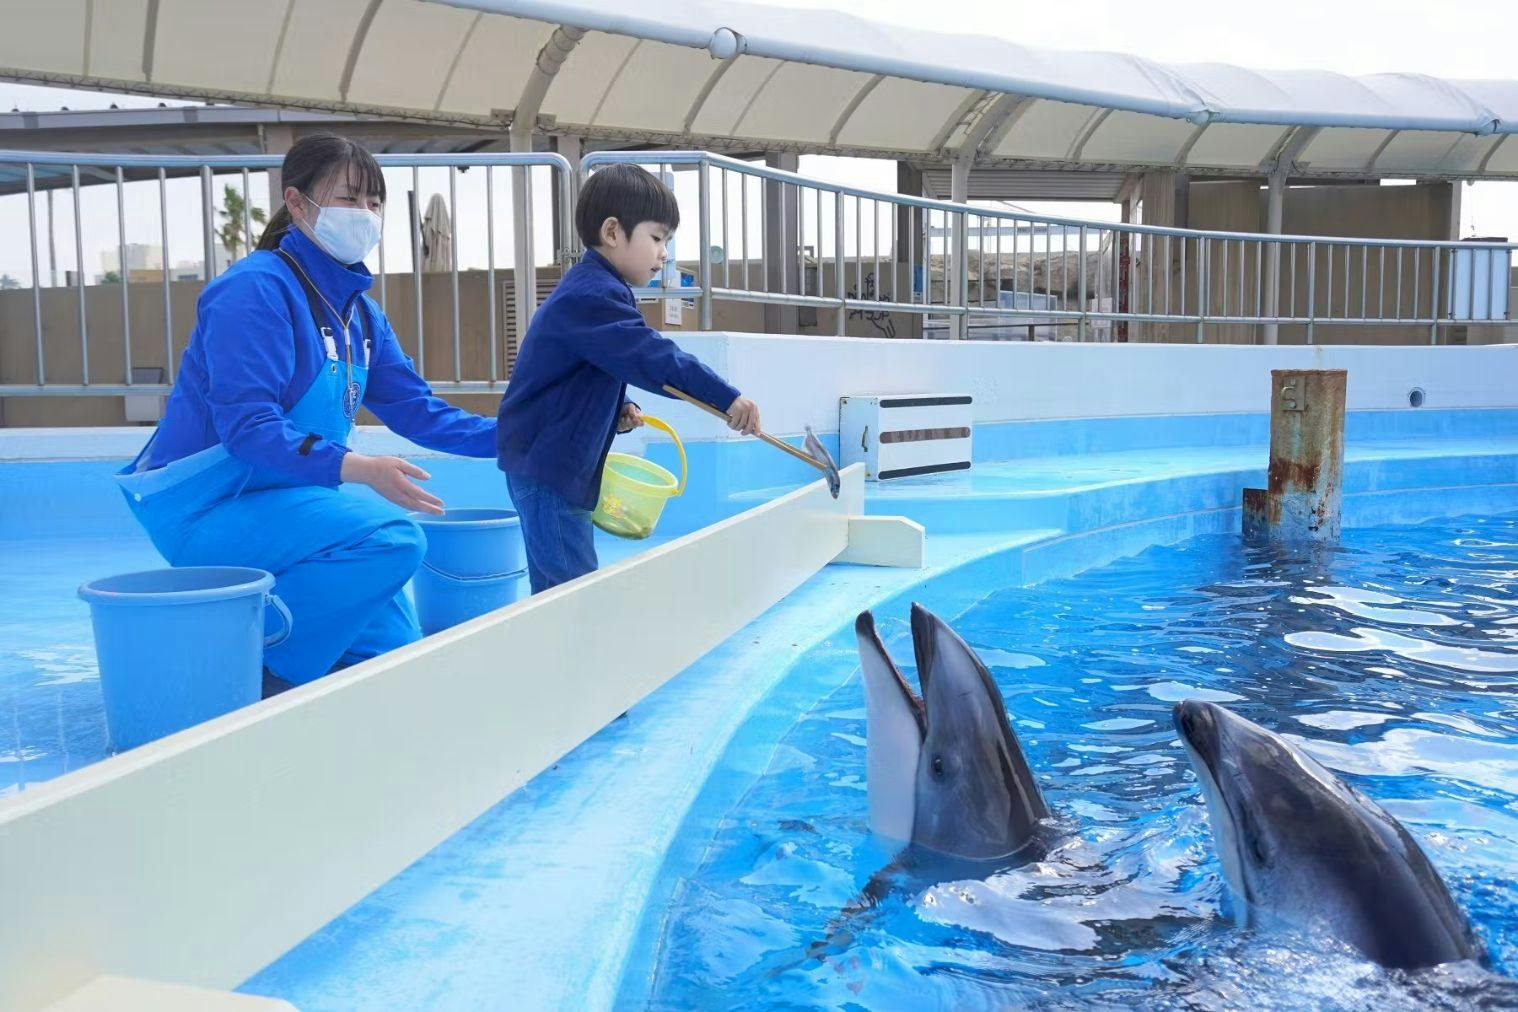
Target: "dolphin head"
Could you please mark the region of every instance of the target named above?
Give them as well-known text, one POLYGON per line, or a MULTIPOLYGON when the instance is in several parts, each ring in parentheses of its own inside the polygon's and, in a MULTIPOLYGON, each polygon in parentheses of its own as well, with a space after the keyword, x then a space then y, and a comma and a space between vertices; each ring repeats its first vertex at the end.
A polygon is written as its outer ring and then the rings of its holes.
POLYGON ((885 650, 869 612, 861 613, 856 624, 867 704, 868 740, 867 768, 872 830, 889 838, 911 842, 943 854, 975 860, 995 860, 1015 853, 1029 842, 1048 811, 1007 717, 1001 695, 984 664, 960 637, 932 613, 914 603, 911 624, 922 697, 914 694, 885 650))
POLYGON ((1300 927, 1322 926, 1385 966, 1411 968, 1480 957, 1483 952, 1441 878, 1406 829, 1382 809, 1283 738, 1215 704, 1187 699, 1174 707, 1174 723, 1199 779, 1224 875, 1238 902, 1238 918, 1246 923, 1262 910, 1300 927))

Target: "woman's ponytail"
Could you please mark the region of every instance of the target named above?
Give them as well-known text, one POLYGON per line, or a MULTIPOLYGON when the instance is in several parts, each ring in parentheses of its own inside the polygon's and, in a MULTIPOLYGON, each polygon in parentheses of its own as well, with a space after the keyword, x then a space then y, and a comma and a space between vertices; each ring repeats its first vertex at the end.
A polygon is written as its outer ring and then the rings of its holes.
POLYGON ((274 250, 278 248, 283 235, 291 226, 291 217, 287 207, 282 202, 270 219, 256 245, 256 250, 274 250))

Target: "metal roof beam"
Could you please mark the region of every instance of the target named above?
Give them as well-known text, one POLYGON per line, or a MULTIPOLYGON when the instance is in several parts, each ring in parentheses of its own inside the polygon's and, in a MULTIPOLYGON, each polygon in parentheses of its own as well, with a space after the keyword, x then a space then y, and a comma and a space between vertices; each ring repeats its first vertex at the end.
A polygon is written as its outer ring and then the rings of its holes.
POLYGON ((769 85, 780 69, 786 65, 784 61, 776 61, 775 65, 761 83, 757 86, 732 127, 732 131, 736 133, 763 92, 769 85))
POLYGON ((1385 150, 1402 131, 1398 130, 1391 130, 1387 135, 1378 145, 1368 160, 1364 170, 1368 175, 1375 171, 1376 164, 1385 150))
POLYGON ((1288 174, 1298 171, 1297 160, 1317 136, 1322 128, 1301 126, 1287 128, 1272 146, 1270 154, 1259 164, 1259 173, 1268 176, 1282 170, 1288 174))
POLYGON ((927 146, 929 151, 942 151, 953 132, 977 106, 992 93, 978 89, 971 92, 937 132, 927 146))
POLYGON ((980 154, 988 139, 995 135, 998 143, 1007 126, 1024 112, 1033 100, 1027 97, 1011 94, 1002 94, 992 103, 971 128, 959 150, 957 158, 967 158, 973 162, 980 154))
POLYGON ((485 15, 478 12, 465 33, 457 49, 454 54, 433 106, 434 111, 440 110, 462 58, 474 35, 485 15))
POLYGON ((1108 108, 1093 114, 1070 148, 1067 160, 1074 162, 1080 161, 1086 145, 1095 133, 1112 113, 1114 109, 1108 108))
POLYGON ((736 52, 727 58, 721 61, 708 77, 702 88, 691 105, 683 122, 683 132, 688 133, 692 130, 694 123, 705 103, 722 78, 742 53, 736 52))
POLYGON ((558 24, 540 51, 511 118, 510 130, 514 143, 513 150, 530 150, 520 146, 523 140, 532 136, 545 97, 558 72, 580 41, 587 33, 585 29, 558 24))
POLYGON ((1210 125, 1210 123, 1203 123, 1194 129, 1178 151, 1173 164, 1178 169, 1184 169, 1192 151, 1210 125))
POLYGON ((160 0, 149 0, 146 12, 143 49, 142 70, 146 82, 153 82, 153 70, 156 46, 156 35, 160 4, 160 0))
POLYGON ((1497 139, 1491 146, 1481 160, 1477 169, 1477 175, 1485 175, 1489 163, 1498 150, 1508 138, 1512 136, 1511 134, 1504 134, 1497 139))
POLYGON ((838 118, 829 135, 829 144, 836 144, 838 139, 849 120, 872 91, 885 79, 885 75, 877 74, 869 79, 856 93, 838 118))
POLYGON ((339 94, 342 101, 346 102, 353 75, 369 31, 382 0, 371 0, 360 19, 349 49, 339 87, 339 94))

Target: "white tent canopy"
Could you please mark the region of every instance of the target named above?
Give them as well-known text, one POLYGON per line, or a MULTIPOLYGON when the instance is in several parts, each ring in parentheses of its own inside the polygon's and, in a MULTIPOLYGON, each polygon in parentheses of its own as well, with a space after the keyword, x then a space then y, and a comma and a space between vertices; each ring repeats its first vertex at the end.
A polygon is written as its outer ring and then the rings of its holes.
POLYGON ((984 36, 923 32, 829 11, 795 10, 734 2, 650 0, 635 6, 561 0, 10 0, 0 36, 0 79, 514 128, 521 141, 533 133, 696 147, 871 155, 1047 170, 1137 171, 1172 167, 1195 173, 1256 174, 1282 167, 1299 177, 1518 178, 1518 81, 1449 81, 1409 73, 1354 77, 1322 71, 1259 71, 1220 64, 1168 65, 1120 54, 1053 51, 984 36))

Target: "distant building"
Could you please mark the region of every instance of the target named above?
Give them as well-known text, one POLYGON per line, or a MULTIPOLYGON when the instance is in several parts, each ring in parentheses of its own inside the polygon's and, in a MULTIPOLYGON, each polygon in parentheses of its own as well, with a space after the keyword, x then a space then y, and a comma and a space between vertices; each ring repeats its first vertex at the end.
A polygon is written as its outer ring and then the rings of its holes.
POLYGON ((163 267, 163 254, 162 247, 155 244, 129 243, 123 248, 110 247, 101 252, 102 274, 119 274, 123 272, 122 254, 125 253, 125 270, 129 276, 137 272, 150 271, 161 272, 163 267))

